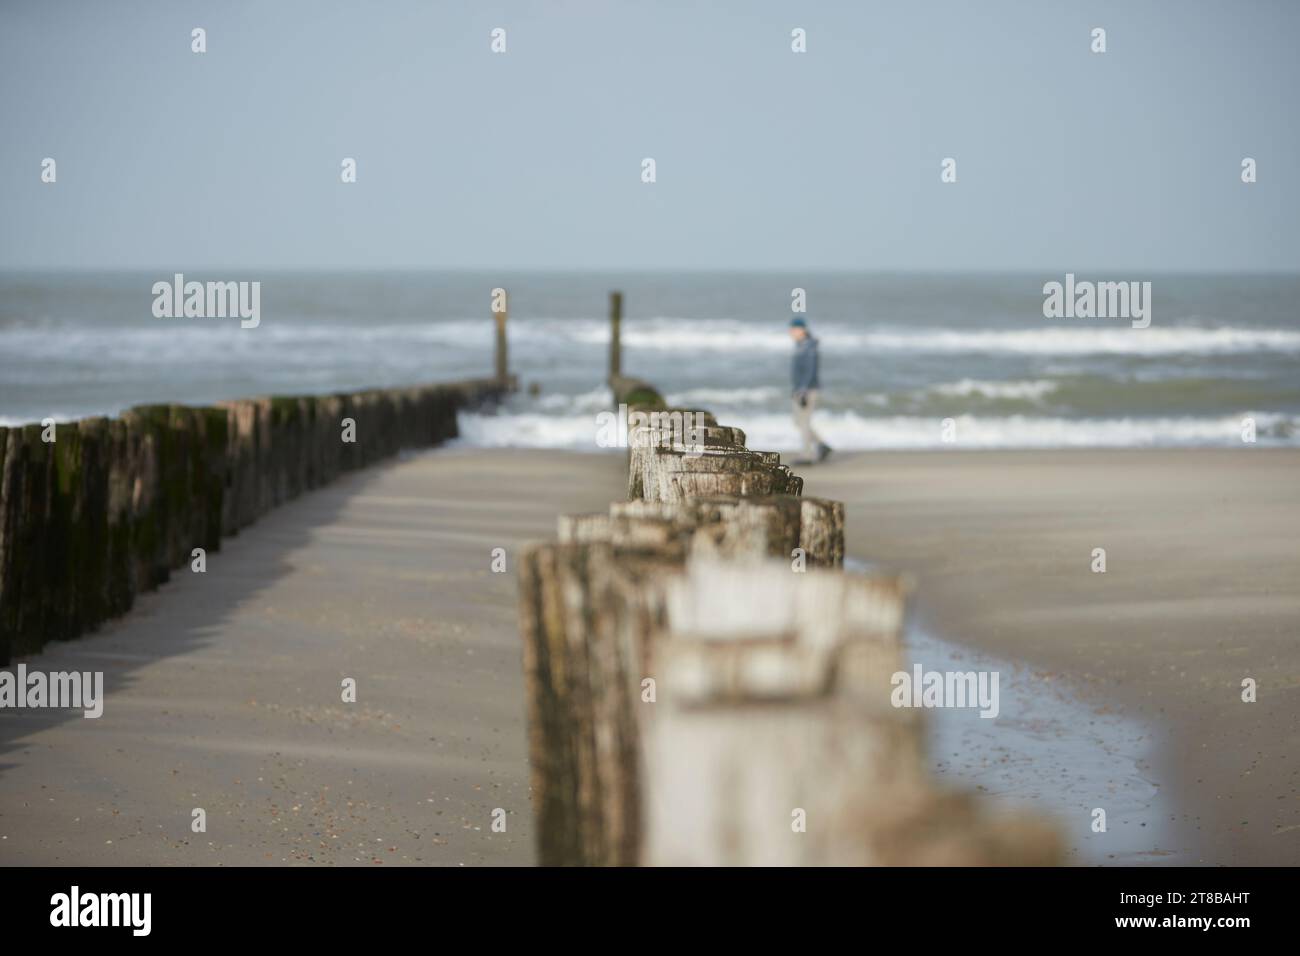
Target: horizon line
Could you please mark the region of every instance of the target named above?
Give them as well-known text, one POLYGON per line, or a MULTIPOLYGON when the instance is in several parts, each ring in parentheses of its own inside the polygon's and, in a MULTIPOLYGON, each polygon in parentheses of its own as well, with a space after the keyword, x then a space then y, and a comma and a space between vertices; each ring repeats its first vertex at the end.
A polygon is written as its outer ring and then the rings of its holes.
POLYGON ((201 264, 181 267, 156 265, 0 266, 0 275, 43 274, 77 274, 210 272, 214 271, 317 274, 483 274, 506 273, 584 275, 694 275, 727 274, 758 276, 765 274, 789 275, 802 273, 816 275, 911 276, 989 276, 1098 273, 1104 272, 1113 274, 1143 272, 1153 275, 1194 277, 1300 277, 1300 269, 1223 269, 1172 267, 1151 268, 1108 265, 1099 266, 966 268, 871 268, 782 266, 760 267, 705 267, 691 266, 629 267, 607 266, 594 267, 496 266, 365 266, 295 265, 259 266, 223 264, 201 264))

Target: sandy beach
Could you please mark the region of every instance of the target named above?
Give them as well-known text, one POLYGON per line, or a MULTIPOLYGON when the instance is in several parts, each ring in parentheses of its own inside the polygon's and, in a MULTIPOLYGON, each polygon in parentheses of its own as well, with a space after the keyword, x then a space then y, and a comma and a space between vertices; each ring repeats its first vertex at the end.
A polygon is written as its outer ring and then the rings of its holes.
POLYGON ((444 449, 353 473, 270 513, 211 555, 204 575, 181 569, 163 589, 143 596, 131 613, 83 639, 52 645, 27 661, 35 669, 104 671, 107 701, 99 720, 64 711, 6 710, 0 717, 0 865, 527 865, 533 858, 515 581, 511 557, 520 542, 553 534, 556 513, 604 508, 625 481, 621 455, 577 457, 565 452, 521 453, 444 449), (507 551, 507 573, 491 572, 492 548, 507 551), (341 680, 356 679, 357 703, 341 702, 341 680), (192 809, 206 810, 207 833, 191 832, 192 809), (492 811, 506 810, 506 833, 492 833, 492 811))
MULTIPOLYGON (((601 510, 625 487, 623 455, 451 448, 412 456, 357 473, 278 509, 223 546, 202 576, 185 571, 93 636, 49 647, 28 666, 105 671, 107 703, 99 721, 52 711, 7 711, 0 724, 0 864, 442 864, 528 864, 533 858, 514 570, 490 572, 491 550, 550 535, 559 512, 601 510), (340 681, 357 679, 357 704, 340 702, 340 681), (207 812, 207 833, 189 829, 195 807, 207 812), (491 813, 506 809, 507 832, 491 833, 491 813)), ((1099 861, 1278 865, 1300 861, 1299 599, 1300 451, 902 452, 847 456, 806 472, 806 493, 846 500, 849 554, 857 561, 903 569, 916 577, 915 622, 936 639, 1017 665, 1002 693, 1013 704, 1059 694, 1082 702, 1097 721, 1130 720, 1150 731, 1140 769, 1159 796, 1144 811, 1169 810, 1141 855, 1092 853, 1099 861), (1241 678, 1259 681, 1259 702, 1241 703, 1241 678), (1092 573, 1092 550, 1106 548, 1107 573, 1092 573)), ((1010 797, 1077 756, 1050 736, 993 720, 963 758, 990 762, 1005 744, 1023 759, 1002 774, 996 795, 1010 797)), ((1079 805, 1109 805, 1106 780, 1127 755, 1102 752, 1074 769, 1079 805)), ((984 786, 954 770, 951 784, 984 786)))
POLYGON ((1155 734, 1148 770, 1171 814, 1152 861, 1239 865, 1300 863, 1300 481, 1300 451, 1245 448, 1238 450, 1177 450, 903 453, 847 456, 807 472, 806 493, 843 499, 847 503, 848 553, 859 559, 908 571, 916 577, 916 618, 927 631, 1007 660, 1027 662, 1040 685, 1076 688, 1097 714, 1137 718, 1155 734), (1241 681, 1249 676, 1258 682, 1258 702, 1243 704, 1241 681), (1106 573, 1091 571, 1095 547, 1106 550, 1106 573))

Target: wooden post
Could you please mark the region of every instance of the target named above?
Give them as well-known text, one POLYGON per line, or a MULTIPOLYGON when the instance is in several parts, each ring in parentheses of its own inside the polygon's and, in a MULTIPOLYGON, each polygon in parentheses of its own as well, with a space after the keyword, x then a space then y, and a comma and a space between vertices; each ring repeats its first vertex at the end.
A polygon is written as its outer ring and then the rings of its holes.
POLYGON ((508 350, 506 328, 508 310, 503 300, 501 310, 494 310, 495 328, 495 376, 497 381, 504 383, 509 378, 508 363, 508 350))
MULTIPOLYGON (((802 482, 771 453, 747 449, 743 432, 702 413, 686 439, 684 408, 657 413, 630 433, 629 501, 612 504, 608 513, 562 516, 558 543, 532 545, 519 556, 520 606, 538 854, 542 865, 1044 865, 1060 863, 1063 845, 1053 826, 1029 816, 990 813, 976 795, 935 787, 926 761, 920 711, 895 707, 890 687, 903 661, 901 634, 907 586, 900 577, 844 575, 844 508, 841 502, 802 497, 802 482), (808 569, 790 562, 800 548, 808 569)), ((617 374, 621 296, 611 294, 611 383, 616 399, 643 410, 652 386, 617 374)))
POLYGON ((609 377, 611 381, 621 375, 621 341, 622 293, 614 290, 610 295, 610 310, 611 334, 609 360, 609 377))
POLYGON ((640 768, 643 678, 653 675, 654 639, 659 628, 665 588, 691 555, 705 553, 714 560, 750 562, 779 557, 780 580, 805 577, 789 573, 785 560, 801 539, 801 499, 698 499, 674 504, 637 502, 612 504, 609 514, 565 515, 558 520, 559 543, 531 545, 521 553, 518 563, 532 782, 539 862, 543 865, 633 865, 641 861, 642 822, 640 797, 643 787, 640 768))

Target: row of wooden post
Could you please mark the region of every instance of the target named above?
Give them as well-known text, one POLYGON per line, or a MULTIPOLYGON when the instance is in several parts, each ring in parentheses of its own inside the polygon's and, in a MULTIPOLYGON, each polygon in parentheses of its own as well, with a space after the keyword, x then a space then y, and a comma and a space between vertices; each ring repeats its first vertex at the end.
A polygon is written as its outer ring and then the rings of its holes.
MULTIPOLYGON (((897 576, 845 574, 843 504, 802 495, 803 481, 770 453, 749 450, 742 430, 720 424, 705 410, 663 408, 662 400, 630 409, 628 499, 599 514, 561 516, 555 540, 528 547, 520 559, 520 614, 528 704, 533 809, 539 861, 545 865, 674 865, 1047 864, 1059 862, 1062 847, 1054 828, 1031 818, 1002 816, 971 795, 936 788, 929 772, 918 711, 891 706, 891 675, 902 669, 902 630, 907 587, 897 576)), ((615 333, 622 313, 620 296, 611 303, 615 333)), ((611 368, 621 359, 612 345, 611 368)))
MULTIPOLYGON (((494 321, 494 360, 495 376, 498 381, 504 382, 510 380, 509 367, 507 329, 508 317, 508 301, 502 294, 499 299, 494 299, 493 317, 494 321)), ((608 379, 612 384, 621 378, 621 343, 622 293, 618 291, 611 291, 609 304, 611 333, 608 363, 608 379)))
POLYGON ((224 401, 212 406, 157 405, 133 407, 115 418, 93 417, 67 423, 0 428, 0 666, 14 656, 35 653, 48 641, 74 638, 129 610, 137 594, 166 582, 171 571, 191 561, 195 548, 216 551, 223 537, 232 535, 278 504, 405 448, 432 446, 457 435, 457 411, 496 402, 513 383, 499 378, 315 396, 278 396, 224 401))

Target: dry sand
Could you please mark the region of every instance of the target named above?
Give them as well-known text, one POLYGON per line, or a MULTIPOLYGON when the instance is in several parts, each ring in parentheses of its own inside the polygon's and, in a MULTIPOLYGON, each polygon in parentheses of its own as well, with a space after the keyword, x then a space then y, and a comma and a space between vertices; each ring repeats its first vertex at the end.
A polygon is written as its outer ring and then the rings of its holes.
POLYGON ((1006 659, 1031 663, 1036 679, 1075 687, 1100 715, 1113 711, 1151 726, 1158 744, 1149 771, 1170 811, 1160 849, 1175 862, 1218 864, 1300 864, 1300 451, 1247 448, 1219 450, 889 453, 846 456, 805 472, 807 493, 846 501, 849 553, 862 560, 908 570, 917 578, 916 607, 921 624, 938 636, 1006 659), (1248 676, 1258 681, 1258 703, 1243 703, 1241 681, 1248 676), (1093 548, 1106 549, 1106 574, 1091 572, 1093 548))
POLYGON ((87 638, 47 648, 28 667, 105 671, 105 714, 97 720, 55 711, 7 710, 0 715, 0 864, 252 865, 259 864, 527 864, 533 861, 521 667, 512 555, 519 542, 553 535, 557 512, 603 509, 625 484, 622 456, 438 450, 350 475, 272 512, 209 557, 205 575, 182 569, 160 591, 143 597, 131 614, 87 638), (506 548, 508 573, 490 572, 491 549, 506 548), (341 680, 357 680, 357 703, 341 702, 341 680), (191 833, 192 809, 206 810, 207 833, 191 833), (491 831, 493 809, 507 810, 505 834, 491 831))

